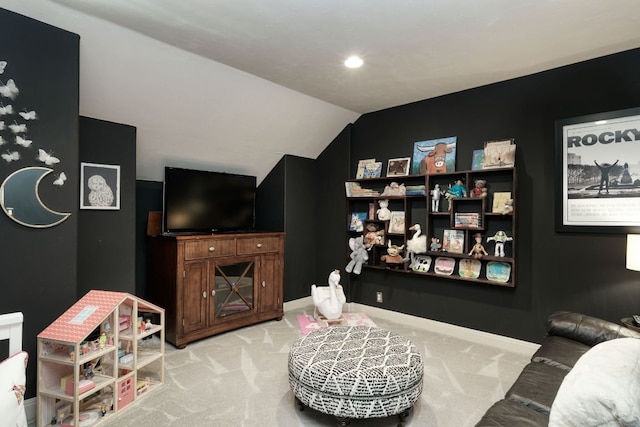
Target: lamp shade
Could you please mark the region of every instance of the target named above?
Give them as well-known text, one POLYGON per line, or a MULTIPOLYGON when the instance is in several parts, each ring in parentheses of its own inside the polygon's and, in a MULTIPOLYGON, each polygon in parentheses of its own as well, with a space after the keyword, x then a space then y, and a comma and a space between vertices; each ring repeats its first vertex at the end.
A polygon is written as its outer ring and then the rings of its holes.
POLYGON ((636 234, 628 234, 627 237, 626 264, 626 268, 631 270, 640 271, 640 235, 636 234))

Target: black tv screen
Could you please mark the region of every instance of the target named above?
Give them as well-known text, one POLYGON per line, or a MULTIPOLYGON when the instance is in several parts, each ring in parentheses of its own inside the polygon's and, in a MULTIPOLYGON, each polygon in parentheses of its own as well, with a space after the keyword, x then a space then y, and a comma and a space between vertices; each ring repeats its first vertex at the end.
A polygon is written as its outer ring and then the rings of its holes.
POLYGON ((202 233, 242 231, 253 230, 255 223, 255 209, 256 177, 245 175, 165 167, 165 172, 163 190, 163 233, 181 233, 185 232, 202 233))

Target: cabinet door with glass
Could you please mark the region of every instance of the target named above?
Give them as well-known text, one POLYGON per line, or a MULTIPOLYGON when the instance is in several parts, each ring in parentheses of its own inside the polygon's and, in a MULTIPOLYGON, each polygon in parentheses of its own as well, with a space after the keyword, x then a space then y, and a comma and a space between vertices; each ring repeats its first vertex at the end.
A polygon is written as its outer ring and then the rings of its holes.
POLYGON ((257 280, 257 257, 248 257, 244 258, 235 258, 229 261, 217 260, 213 266, 210 284, 212 289, 211 293, 213 297, 210 302, 214 305, 209 310, 209 323, 212 324, 228 316, 234 316, 253 315, 256 311, 256 297, 255 292, 257 280))

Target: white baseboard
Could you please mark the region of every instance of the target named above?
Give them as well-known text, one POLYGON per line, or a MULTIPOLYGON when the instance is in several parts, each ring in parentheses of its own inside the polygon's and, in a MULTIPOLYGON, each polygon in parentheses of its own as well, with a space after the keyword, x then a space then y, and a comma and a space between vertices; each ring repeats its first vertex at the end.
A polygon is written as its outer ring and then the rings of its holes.
POLYGON ((33 397, 25 400, 25 411, 29 427, 35 427, 37 424, 37 398, 33 397))
MULTIPOLYGON (((398 323, 409 324, 415 327, 476 343, 497 347, 509 351, 530 356, 539 348, 539 344, 468 328, 420 317, 357 303, 347 303, 344 308, 346 312, 362 312, 370 316, 398 323)), ((314 305, 311 296, 287 302, 283 305, 285 310, 294 310, 306 308, 313 312, 314 305)))

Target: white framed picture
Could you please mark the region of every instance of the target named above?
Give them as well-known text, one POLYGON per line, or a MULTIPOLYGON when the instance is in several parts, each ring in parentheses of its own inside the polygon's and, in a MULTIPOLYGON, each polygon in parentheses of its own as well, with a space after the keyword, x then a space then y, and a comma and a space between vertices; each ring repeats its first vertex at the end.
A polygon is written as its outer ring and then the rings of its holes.
POLYGON ((411 161, 411 157, 406 157, 400 158, 389 159, 387 167, 387 177, 398 176, 407 176, 409 173, 410 165, 411 161))
POLYGON ((80 170, 80 209, 107 210, 120 210, 120 166, 82 162, 80 170))

